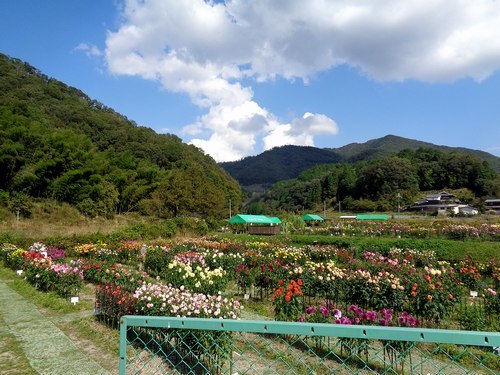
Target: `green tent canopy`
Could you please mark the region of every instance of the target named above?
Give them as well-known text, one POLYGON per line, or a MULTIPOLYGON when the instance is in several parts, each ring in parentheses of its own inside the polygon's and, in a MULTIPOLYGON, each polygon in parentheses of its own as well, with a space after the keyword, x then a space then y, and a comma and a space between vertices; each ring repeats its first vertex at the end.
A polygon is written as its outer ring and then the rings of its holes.
POLYGON ((356 215, 356 220, 388 220, 388 216, 385 214, 358 214, 360 215, 356 215))
POLYGON ((282 223, 280 219, 276 217, 269 217, 262 215, 254 215, 238 214, 234 216, 229 220, 229 224, 248 224, 271 225, 278 225, 282 223))
POLYGON ((324 220, 321 216, 313 214, 305 214, 302 216, 302 220, 307 221, 324 221, 324 220))
POLYGON ((273 224, 279 225, 283 223, 282 222, 278 217, 269 217, 269 218, 273 224))

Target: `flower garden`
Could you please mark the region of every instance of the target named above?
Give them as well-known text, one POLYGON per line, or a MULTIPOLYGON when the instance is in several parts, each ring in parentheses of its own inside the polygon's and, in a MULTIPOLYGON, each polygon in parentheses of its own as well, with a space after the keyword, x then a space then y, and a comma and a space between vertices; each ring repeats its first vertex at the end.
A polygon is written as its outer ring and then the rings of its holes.
POLYGON ((496 241, 500 240, 500 225, 496 223, 485 223, 481 222, 463 223, 459 222, 455 223, 450 223, 447 221, 437 221, 433 223, 421 222, 400 222, 396 223, 392 221, 376 223, 370 221, 362 222, 349 220, 344 222, 338 222, 333 225, 327 225, 309 228, 309 231, 320 234, 332 234, 344 236, 379 236, 406 238, 424 238, 428 239, 443 238, 457 240, 467 239, 496 241))
MULTIPOLYGON (((122 315, 136 315, 230 319, 246 318, 246 311, 254 318, 293 322, 305 322, 347 325, 366 325, 390 327, 423 327, 496 332, 500 329, 500 262, 498 258, 484 259, 457 256, 448 259, 431 250, 369 245, 361 248, 323 243, 302 244, 285 237, 269 237, 264 240, 245 237, 211 237, 187 240, 149 241, 119 240, 107 243, 101 241, 81 243, 66 241, 50 246, 38 241, 23 249, 7 242, 0 246, 4 264, 17 272, 41 292, 54 292, 66 299, 77 296, 84 282, 95 286, 95 316, 100 321, 116 329, 122 315)), ((191 333, 196 341, 209 336, 191 333)), ((353 347, 345 340, 341 340, 343 348, 353 347)), ((217 345, 219 358, 224 345, 217 345)))
POLYGON ((421 327, 497 331, 500 327, 500 297, 497 292, 500 287, 500 264, 498 259, 486 259, 480 262, 469 258, 458 260, 439 259, 433 251, 393 248, 388 251, 363 251, 353 248, 341 248, 330 245, 311 245, 295 246, 291 243, 263 242, 241 242, 234 240, 196 239, 198 240, 158 242, 120 241, 112 244, 98 243, 79 244, 65 249, 34 242, 26 251, 11 244, 3 244, 2 251, 5 264, 15 270, 22 270, 26 279, 40 291, 53 291, 65 298, 77 296, 83 282, 96 284, 96 316, 114 326, 123 314, 153 315, 237 319, 247 300, 259 305, 267 318, 286 321, 421 327))

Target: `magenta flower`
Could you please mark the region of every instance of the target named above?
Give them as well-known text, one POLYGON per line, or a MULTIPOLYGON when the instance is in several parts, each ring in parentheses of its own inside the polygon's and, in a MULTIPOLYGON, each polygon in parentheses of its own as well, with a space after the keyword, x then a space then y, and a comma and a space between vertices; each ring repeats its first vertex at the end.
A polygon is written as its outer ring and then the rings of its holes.
POLYGON ((305 311, 307 312, 305 313, 309 315, 313 314, 316 309, 316 306, 310 306, 308 307, 307 307, 305 311))

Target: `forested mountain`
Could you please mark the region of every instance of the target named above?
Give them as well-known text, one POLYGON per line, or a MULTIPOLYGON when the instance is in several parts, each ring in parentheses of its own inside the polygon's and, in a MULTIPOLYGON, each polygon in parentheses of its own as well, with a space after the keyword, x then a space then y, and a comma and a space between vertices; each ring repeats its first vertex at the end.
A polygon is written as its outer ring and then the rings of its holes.
POLYGON ((319 165, 301 173, 298 178, 278 182, 263 196, 258 197, 248 207, 248 211, 271 212, 278 210, 296 211, 309 210, 321 210, 324 203, 329 207, 338 207, 339 201, 343 209, 355 211, 386 211, 395 210, 399 193, 402 206, 410 205, 426 191, 452 190, 462 202, 471 203, 480 207, 485 198, 500 197, 500 175, 489 166, 488 162, 472 155, 445 152, 421 148, 416 150, 406 149, 394 155, 374 160, 354 163, 329 164, 319 165))
POLYGON ((188 214, 204 216, 221 217, 230 198, 236 209, 241 203, 243 196, 239 184, 210 157, 194 146, 186 145, 175 135, 155 133, 152 129, 140 126, 102 104, 90 98, 80 90, 48 77, 25 62, 0 54, 0 204, 13 206, 34 198, 51 199, 72 204, 89 216, 111 216, 115 213, 135 211, 166 217, 188 214))
POLYGON ((400 137, 390 135, 359 144, 354 143, 338 148, 320 148, 300 146, 285 146, 274 148, 256 156, 247 157, 239 161, 221 163, 220 165, 244 186, 259 184, 269 185, 282 180, 296 178, 302 172, 316 165, 332 163, 351 163, 379 159, 399 152, 406 149, 415 150, 422 148, 476 156, 487 161, 494 170, 500 173, 500 158, 485 152, 471 149, 435 145, 430 143, 400 137))
POLYGON ((381 138, 371 140, 364 143, 353 143, 337 148, 330 149, 341 157, 343 162, 352 162, 375 159, 397 153, 405 149, 416 150, 420 148, 456 153, 473 155, 485 160, 490 164, 490 166, 498 172, 500 172, 500 158, 483 151, 470 149, 462 147, 454 147, 439 145, 392 135, 388 135, 381 138))
POLYGON ((271 184, 279 181, 297 177, 301 172, 318 164, 336 163, 342 161, 340 157, 330 150, 304 146, 293 146, 289 145, 271 149, 256 156, 247 157, 239 161, 219 163, 225 169, 237 180, 243 185, 262 184, 271 184))

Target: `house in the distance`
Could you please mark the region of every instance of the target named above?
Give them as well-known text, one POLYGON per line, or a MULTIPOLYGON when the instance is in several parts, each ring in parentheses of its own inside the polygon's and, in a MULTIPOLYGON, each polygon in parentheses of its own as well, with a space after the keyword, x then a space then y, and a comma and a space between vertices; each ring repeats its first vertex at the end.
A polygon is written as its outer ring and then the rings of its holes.
POLYGON ((494 211, 498 214, 500 214, 500 199, 489 199, 485 201, 485 207, 487 211, 494 211))
POLYGON ((413 211, 417 211, 431 213, 440 213, 444 214, 449 213, 457 214, 462 213, 466 215, 474 215, 478 214, 478 210, 465 204, 461 204, 454 194, 443 192, 427 195, 426 197, 419 200, 412 206, 409 209, 413 211))

